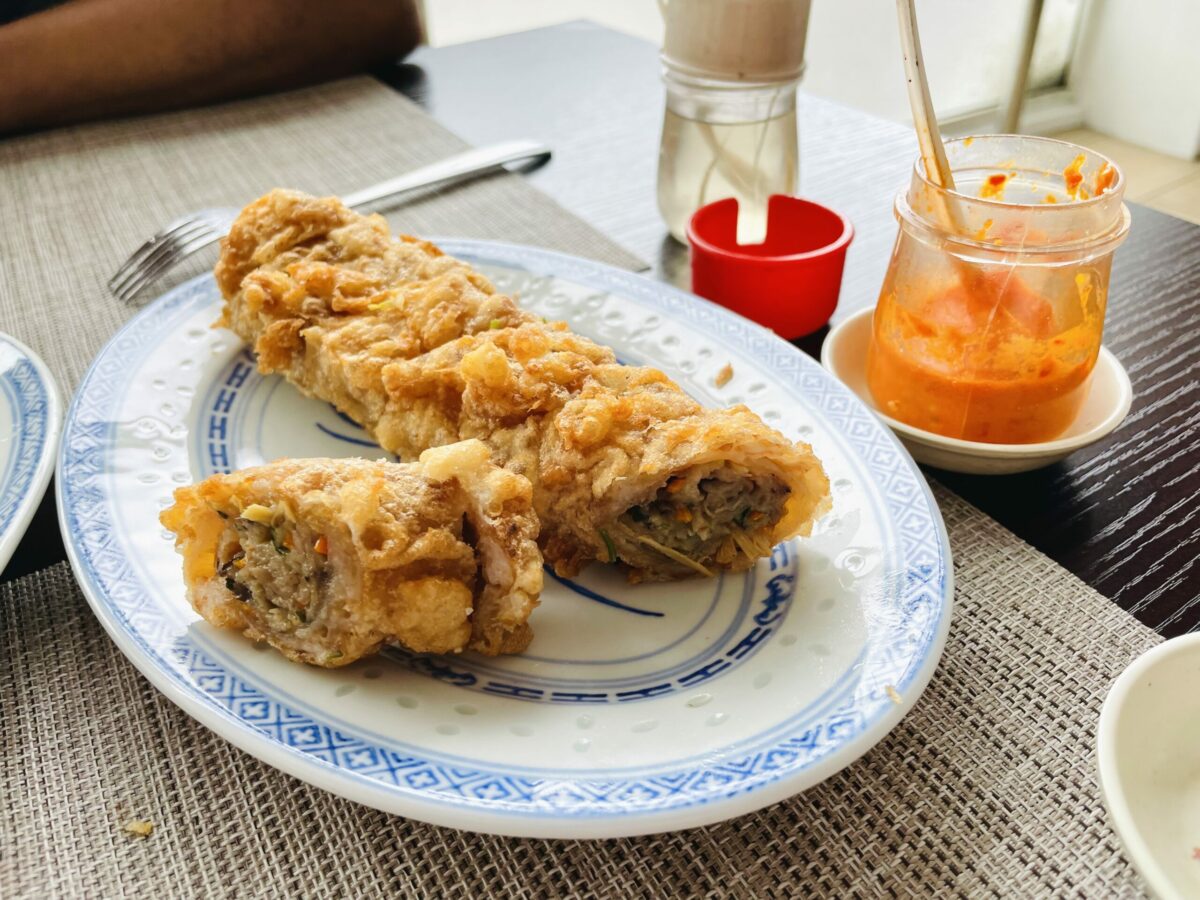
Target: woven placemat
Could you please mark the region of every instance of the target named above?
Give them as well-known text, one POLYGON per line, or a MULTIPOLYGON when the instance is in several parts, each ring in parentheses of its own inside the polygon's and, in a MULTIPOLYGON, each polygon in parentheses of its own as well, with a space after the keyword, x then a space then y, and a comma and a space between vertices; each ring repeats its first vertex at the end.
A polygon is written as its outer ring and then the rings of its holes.
MULTIPOLYGON (((320 193, 346 193, 464 150, 468 146, 403 97, 370 77, 358 77, 294 92, 173 114, 69 128, 0 142, 0 329, 26 342, 45 359, 63 389, 71 392, 99 349, 135 310, 118 302, 104 285, 135 247, 166 223, 197 208, 243 205, 276 185, 320 193)), ((498 175, 429 193, 387 214, 394 228, 423 235, 480 237, 545 246, 630 269, 643 269, 646 265, 514 175, 498 175)), ((212 267, 217 251, 211 247, 163 280, 143 300, 212 267)))
MULTIPOLYGON (((926 895, 1137 894, 1140 889, 1105 823, 1093 773, 1092 735, 1102 695, 1121 667, 1158 639, 1129 616, 965 503, 939 491, 957 558, 958 606, 945 659, 925 698, 895 732, 859 763, 799 798, 720 826, 654 838, 584 843, 500 839, 448 831, 358 807, 276 772, 206 731, 161 696, 124 660, 93 618, 65 564, 0 587, 0 799, 0 896, 607 896, 926 895), (119 826, 134 817, 157 823, 149 838, 128 836, 119 826)), ((237 205, 277 184, 318 192, 345 192, 458 151, 464 144, 400 96, 369 79, 358 78, 293 93, 171 115, 62 130, 0 143, 0 328, 33 345, 70 391, 102 344, 134 311, 111 298, 103 284, 132 248, 163 223, 198 206, 237 205)), ((642 263, 514 176, 497 176, 412 202, 389 215, 394 228, 417 233, 487 237, 551 247, 635 270, 642 263)), ((160 291, 212 266, 211 249, 158 285, 160 291)))
POLYGON ((1102 699, 1116 674, 1159 638, 1119 608, 964 502, 938 489, 955 557, 957 607, 943 660, 926 694, 892 734, 857 763, 803 795, 722 825, 656 837, 596 842, 503 839, 441 829, 357 806, 272 770, 196 724, 143 680, 102 632, 64 564, 0 588, 0 714, 4 723, 0 786, 7 807, 0 821, 0 895, 7 897, 80 896, 543 897, 992 896, 1138 896, 1142 889, 1105 820, 1094 772, 1093 735, 1102 699), (152 820, 156 828, 147 839, 126 834, 120 824, 132 818, 152 820))

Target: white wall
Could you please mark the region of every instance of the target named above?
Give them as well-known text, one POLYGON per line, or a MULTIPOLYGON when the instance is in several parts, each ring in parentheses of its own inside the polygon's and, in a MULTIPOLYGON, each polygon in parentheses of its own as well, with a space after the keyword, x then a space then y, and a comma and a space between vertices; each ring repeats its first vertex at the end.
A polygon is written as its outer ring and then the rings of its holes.
MULTIPOLYGON (((911 121, 899 45, 893 0, 813 0, 806 48, 807 66, 803 84, 805 90, 898 121, 911 121)), ((938 112, 944 117, 990 105, 1006 96, 1028 0, 1003 0, 1002 6, 964 0, 919 0, 918 7, 925 56, 938 112)), ((656 0, 424 0, 430 43, 435 46, 462 42, 584 17, 661 44, 662 26, 656 0)), ((1078 0, 1051 0, 1058 5, 1071 5, 1078 0)))
MULTIPOLYGON (((1071 83, 1087 106, 1088 126, 1136 143, 1188 158, 1196 157, 1200 142, 1200 0, 1092 0, 1071 83)), ((807 69, 802 86, 808 91, 896 121, 910 121, 893 0, 813 0, 807 44, 807 69)), ((1006 100, 1020 34, 1029 0, 918 0, 917 8, 933 98, 942 119, 1006 100)), ((662 25, 655 0, 424 0, 430 42, 437 47, 584 17, 660 44, 662 25)), ((1067 31, 1082 0, 1046 0, 1030 84, 1044 80, 1042 72, 1057 69, 1070 43, 1067 31)), ((1027 117, 1026 127, 1036 127, 1036 115, 1027 117)), ((1067 128, 1078 121, 1053 125, 1067 128)))
MULTIPOLYGON (((813 0, 807 45, 807 69, 803 84, 805 90, 898 121, 911 122, 894 2, 887 0, 813 0)), ((961 0, 921 0, 916 4, 923 51, 931 92, 939 117, 948 117, 991 105, 1006 98, 1029 0, 1006 0, 1002 3, 965 2, 961 0)))
POLYGON ((580 19, 587 19, 661 44, 662 26, 656 0, 423 0, 429 42, 433 47, 459 43, 580 19))
POLYGON ((1078 63, 1070 81, 1083 110, 1088 127, 1125 140, 1189 160, 1200 156, 1200 0, 1098 0, 1082 37, 1078 63))

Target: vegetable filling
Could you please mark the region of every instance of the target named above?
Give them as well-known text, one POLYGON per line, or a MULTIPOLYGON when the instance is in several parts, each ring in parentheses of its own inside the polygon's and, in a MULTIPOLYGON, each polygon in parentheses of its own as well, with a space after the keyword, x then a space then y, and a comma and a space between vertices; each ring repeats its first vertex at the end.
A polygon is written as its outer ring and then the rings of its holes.
POLYGON ((700 574, 711 575, 710 564, 729 565, 741 554, 753 559, 770 554, 770 531, 782 516, 790 489, 776 476, 755 476, 735 466, 725 464, 718 467, 673 477, 657 493, 652 501, 629 509, 620 517, 613 535, 603 534, 606 544, 619 537, 622 545, 633 542, 700 574))
POLYGON ((288 631, 309 623, 316 617, 326 599, 329 576, 327 557, 327 542, 324 536, 307 534, 305 530, 288 524, 275 525, 248 517, 229 518, 217 546, 216 571, 227 589, 241 601, 252 605, 265 615, 271 629, 288 631))

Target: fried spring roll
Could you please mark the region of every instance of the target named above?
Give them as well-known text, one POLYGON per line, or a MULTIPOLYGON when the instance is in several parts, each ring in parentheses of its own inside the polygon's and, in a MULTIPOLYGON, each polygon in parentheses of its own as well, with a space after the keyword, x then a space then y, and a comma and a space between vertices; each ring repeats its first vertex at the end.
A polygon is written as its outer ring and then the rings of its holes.
POLYGON ((444 653, 470 649, 490 655, 523 651, 533 635, 526 621, 538 601, 543 576, 529 481, 490 463, 488 449, 476 440, 426 451, 419 463, 401 464, 350 459, 285 460, 212 478, 175 491, 175 504, 160 514, 163 525, 175 533, 191 604, 208 622, 269 643, 290 659, 328 667, 345 665, 394 643, 422 653, 444 653))
POLYGON ((612 351, 522 310, 474 270, 415 237, 392 237, 382 217, 357 215, 337 200, 276 190, 247 206, 224 239, 215 275, 225 300, 221 322, 254 347, 261 372, 282 374, 307 395, 329 401, 368 430, 383 447, 408 460, 427 448, 473 437, 485 441, 497 462, 531 480, 543 554, 559 575, 572 576, 591 560, 622 561, 633 580, 658 580, 748 568, 784 538, 808 534, 814 521, 829 508, 828 479, 808 444, 791 442, 744 406, 707 411, 656 368, 619 365, 612 351))

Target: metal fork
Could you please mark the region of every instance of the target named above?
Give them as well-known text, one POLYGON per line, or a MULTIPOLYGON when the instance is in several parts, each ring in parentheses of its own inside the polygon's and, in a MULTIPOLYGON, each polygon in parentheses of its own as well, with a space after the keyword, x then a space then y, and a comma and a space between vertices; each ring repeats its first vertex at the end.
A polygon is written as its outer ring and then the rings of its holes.
MULTIPOLYGON (((123 302, 130 303, 145 286, 192 254, 217 241, 227 233, 239 211, 231 208, 216 208, 196 211, 171 222, 139 247, 126 261, 108 282, 108 287, 123 302)), ((467 151, 345 196, 342 201, 349 207, 356 208, 395 198, 424 188, 455 183, 492 171, 505 164, 528 160, 540 165, 551 157, 551 151, 543 145, 532 141, 513 141, 467 151)))

